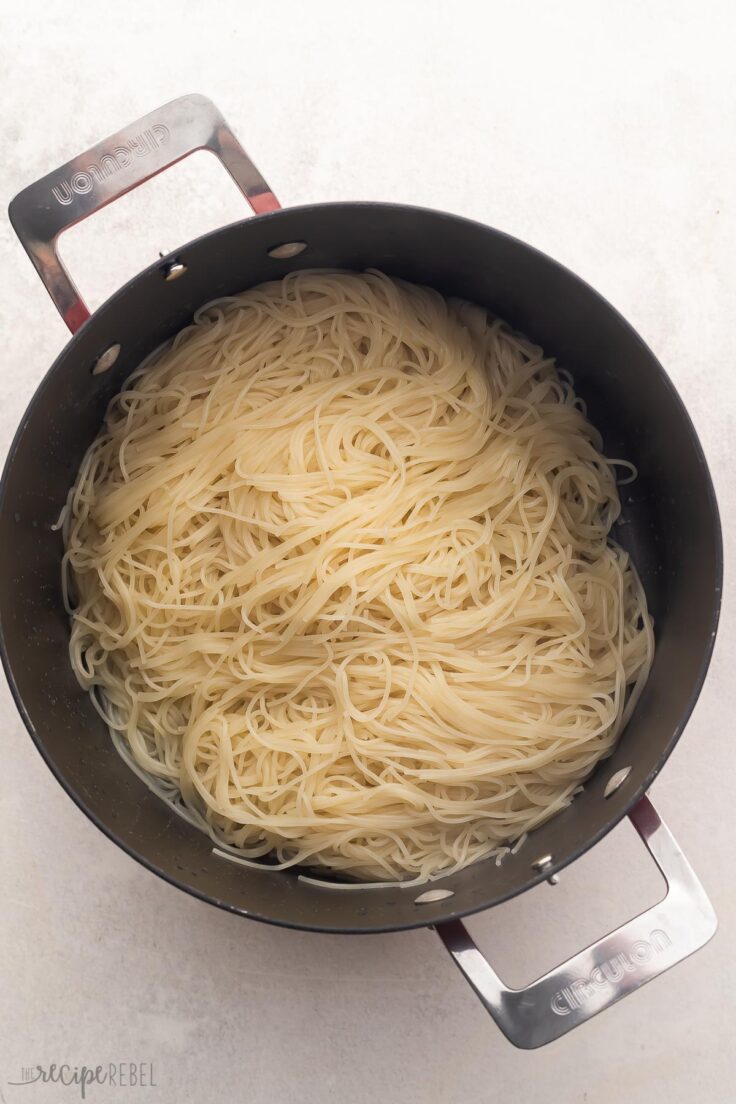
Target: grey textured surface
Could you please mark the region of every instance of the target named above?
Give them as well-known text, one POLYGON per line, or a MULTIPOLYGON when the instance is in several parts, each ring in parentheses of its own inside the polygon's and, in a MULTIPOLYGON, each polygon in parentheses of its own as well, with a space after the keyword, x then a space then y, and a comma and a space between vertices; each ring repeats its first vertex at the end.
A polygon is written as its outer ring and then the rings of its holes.
MULTIPOLYGON (((713 470, 728 547, 726 605, 711 674, 684 738, 652 794, 713 898, 722 928, 708 948, 570 1036, 538 1053, 518 1053, 504 1041, 429 931, 385 937, 331 938, 270 929, 218 912, 173 890, 131 862, 89 824, 55 784, 27 737, 4 684, 0 688, 3 723, 0 942, 0 1102, 53 1102, 79 1099, 78 1088, 8 1085, 33 1063, 153 1061, 157 1089, 88 1089, 88 1100, 188 1102, 482 1104, 502 1099, 544 1104, 727 1104, 736 1097, 736 1058, 731 1041, 736 909, 732 868, 735 686, 729 664, 736 632, 728 568, 734 544, 736 392, 732 347, 736 248, 733 47, 736 18, 727 3, 519 4, 345 3, 153 3, 109 10, 100 4, 1 0, 0 71, 4 72, 0 177, 6 201, 22 187, 118 127, 182 92, 200 91, 214 98, 284 204, 335 199, 389 199, 448 209, 491 223, 536 244, 580 273, 621 309, 660 356, 691 411, 713 470)), ((470 923, 505 979, 520 983, 656 899, 659 881, 624 825, 561 879, 470 923)), ((198 155, 70 233, 63 254, 92 305, 159 253, 243 212, 243 204, 215 162, 198 155)), ((0 303, 4 351, 0 446, 3 453, 39 378, 65 340, 65 330, 6 223, 0 223, 3 287, 0 303)))

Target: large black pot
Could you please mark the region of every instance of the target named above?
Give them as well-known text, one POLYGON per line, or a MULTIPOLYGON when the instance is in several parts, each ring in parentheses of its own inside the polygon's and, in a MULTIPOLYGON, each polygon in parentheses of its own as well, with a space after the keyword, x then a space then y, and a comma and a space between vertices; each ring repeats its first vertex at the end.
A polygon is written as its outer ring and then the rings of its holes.
POLYGON ((706 463, 688 414, 660 364, 626 321, 587 284, 548 257, 497 230, 445 213, 390 204, 338 203, 282 210, 210 101, 193 95, 167 105, 23 191, 10 205, 11 220, 74 336, 43 379, 23 418, 7 460, 0 495, 0 644, 8 679, 25 724, 54 775, 86 814, 123 849, 171 883, 223 908, 272 923, 326 932, 380 932, 433 924, 509 1038, 520 1046, 536 1046, 556 1037, 703 944, 716 929, 711 905, 644 794, 672 750, 700 692, 713 646, 720 601, 722 557, 718 512, 706 463), (489 859, 442 880, 428 892, 397 887, 356 890, 318 887, 289 872, 248 870, 213 856, 210 840, 171 812, 120 760, 103 723, 74 677, 67 654, 68 627, 60 593, 61 534, 52 527, 111 397, 143 358, 187 323, 200 304, 304 267, 374 268, 482 304, 533 339, 570 371, 610 454, 634 461, 640 477, 626 490, 619 538, 630 550, 644 584, 656 631, 656 655, 647 687, 612 757, 601 764, 571 807, 537 830, 499 868, 489 859), (507 990, 472 945, 458 918, 504 901, 549 877, 597 842, 628 812, 668 877, 671 891, 663 903, 522 991, 507 990), (142 272, 90 317, 57 256, 56 239, 64 228, 199 147, 221 157, 259 216, 210 233, 142 272))

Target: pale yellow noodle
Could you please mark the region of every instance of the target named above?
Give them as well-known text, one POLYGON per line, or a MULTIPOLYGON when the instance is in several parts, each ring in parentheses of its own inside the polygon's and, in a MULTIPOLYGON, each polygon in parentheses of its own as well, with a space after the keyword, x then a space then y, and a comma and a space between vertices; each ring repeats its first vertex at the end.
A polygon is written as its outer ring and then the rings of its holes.
POLYGON ((110 406, 104 428, 85 458, 65 511, 65 587, 73 598, 71 658, 81 684, 90 689, 128 762, 230 852, 251 859, 271 854, 279 864, 312 863, 371 880, 425 879, 495 854, 565 807, 598 760, 609 753, 648 673, 654 643, 643 590, 627 555, 609 536, 620 509, 614 471, 567 378, 538 349, 477 308, 377 274, 302 273, 202 307, 192 324, 134 374, 110 406))

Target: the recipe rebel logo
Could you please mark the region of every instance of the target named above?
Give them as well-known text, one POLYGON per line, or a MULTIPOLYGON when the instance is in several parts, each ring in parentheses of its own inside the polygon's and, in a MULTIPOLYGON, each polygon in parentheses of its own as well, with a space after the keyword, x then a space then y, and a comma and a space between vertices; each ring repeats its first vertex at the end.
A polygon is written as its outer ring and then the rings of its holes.
MULTIPOLYGON (((76 1087, 81 1100, 88 1100, 88 1090, 96 1085, 122 1089, 148 1089, 157 1087, 153 1062, 128 1062, 122 1061, 92 1066, 64 1063, 38 1064, 22 1067, 20 1079, 8 1080, 7 1085, 19 1087, 35 1084, 44 1084, 52 1086, 76 1087)), ((58 1093, 50 1093, 50 1099, 59 1100, 58 1093)))

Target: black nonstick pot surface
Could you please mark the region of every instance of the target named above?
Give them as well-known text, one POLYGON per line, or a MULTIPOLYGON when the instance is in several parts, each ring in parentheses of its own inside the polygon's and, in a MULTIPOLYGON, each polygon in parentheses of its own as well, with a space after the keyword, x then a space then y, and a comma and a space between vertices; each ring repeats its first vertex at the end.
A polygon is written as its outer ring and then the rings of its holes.
POLYGON ((129 282, 79 329, 41 383, 15 436, 0 489, 0 646, 9 681, 28 729, 55 776, 86 814, 121 847, 170 882, 226 909, 282 925, 325 931, 374 932, 427 925, 487 908, 521 892, 581 855, 627 813, 658 773, 682 731, 702 685, 714 641, 720 603, 722 556, 718 512, 706 463, 685 408, 656 358, 622 317, 583 281, 538 251, 493 229, 448 214, 396 205, 341 203, 288 209, 225 227, 192 243, 129 282), (68 626, 60 589, 61 534, 52 529, 85 452, 99 428, 108 402, 127 376, 158 345, 188 323, 194 310, 209 300, 306 267, 373 268, 483 305, 538 343, 574 376, 576 388, 603 435, 606 453, 635 462, 640 478, 622 489, 623 515, 616 537, 630 550, 642 578, 655 624, 656 656, 647 686, 613 756, 601 764, 569 809, 530 835, 520 850, 497 867, 491 858, 441 881, 453 895, 439 902, 416 904, 420 890, 396 887, 353 891, 319 887, 300 880, 297 871, 248 870, 213 856, 211 840, 173 814, 121 761, 102 721, 73 675, 67 654, 68 626), (108 373, 92 375, 95 359, 114 342, 122 352, 108 373), (307 249, 290 260, 268 256, 274 245, 303 241, 307 249), (624 766, 632 768, 623 786, 605 799, 605 782, 624 766), (175 258, 186 264, 186 273, 175 282, 163 279, 164 266, 175 258), (550 854, 553 862, 540 873, 533 861, 550 854))

